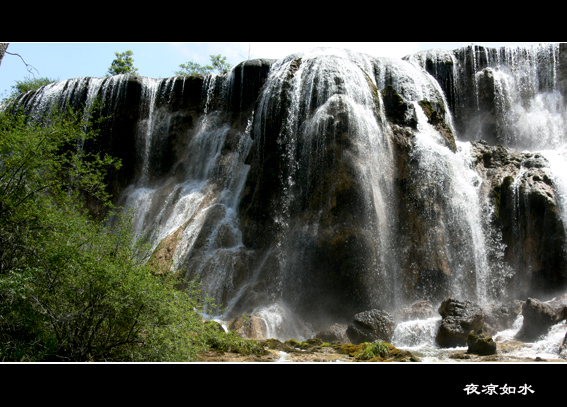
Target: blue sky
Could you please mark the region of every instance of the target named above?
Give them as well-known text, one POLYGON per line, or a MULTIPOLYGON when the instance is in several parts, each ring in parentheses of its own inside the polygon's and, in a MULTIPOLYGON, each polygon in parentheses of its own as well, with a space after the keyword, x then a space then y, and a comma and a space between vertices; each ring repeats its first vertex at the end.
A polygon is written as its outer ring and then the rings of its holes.
MULTIPOLYGON (((332 43, 318 42, 267 42, 199 43, 165 42, 148 43, 138 42, 102 42, 52 43, 10 42, 7 51, 19 54, 33 69, 34 77, 46 77, 58 80, 87 76, 103 78, 115 57, 115 52, 133 51, 134 64, 140 75, 156 78, 164 78, 173 76, 179 65, 191 61, 204 65, 210 63, 210 55, 220 54, 226 57, 231 65, 235 65, 249 58, 282 58, 292 53, 319 46, 333 46, 351 49, 380 57, 401 57, 419 51, 435 48, 454 49, 471 44, 472 42, 337 42, 332 43)), ((31 75, 22 61, 18 56, 5 54, 0 66, 0 99, 8 94, 17 80, 23 80, 31 75)), ((477 45, 493 46, 538 44, 537 42, 529 43, 478 42, 477 45)))

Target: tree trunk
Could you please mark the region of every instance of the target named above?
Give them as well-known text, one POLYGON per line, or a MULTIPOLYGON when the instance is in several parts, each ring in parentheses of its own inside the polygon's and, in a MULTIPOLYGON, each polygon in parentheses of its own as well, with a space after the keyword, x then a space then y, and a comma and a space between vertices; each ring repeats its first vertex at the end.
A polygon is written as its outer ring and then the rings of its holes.
POLYGON ((0 66, 2 61, 2 60, 5 53, 8 47, 8 43, 0 43, 0 66))

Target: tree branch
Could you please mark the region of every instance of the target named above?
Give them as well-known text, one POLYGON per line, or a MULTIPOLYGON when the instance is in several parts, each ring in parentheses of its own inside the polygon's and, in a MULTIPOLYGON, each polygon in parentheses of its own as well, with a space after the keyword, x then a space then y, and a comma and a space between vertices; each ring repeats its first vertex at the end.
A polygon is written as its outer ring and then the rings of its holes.
POLYGON ((31 73, 34 77, 35 79, 35 76, 32 71, 33 68, 39 75, 39 71, 36 68, 29 64, 24 60, 22 56, 16 53, 12 53, 7 51, 5 51, 5 54, 14 55, 20 57, 25 65, 26 65, 26 69, 27 69, 29 73, 31 73))

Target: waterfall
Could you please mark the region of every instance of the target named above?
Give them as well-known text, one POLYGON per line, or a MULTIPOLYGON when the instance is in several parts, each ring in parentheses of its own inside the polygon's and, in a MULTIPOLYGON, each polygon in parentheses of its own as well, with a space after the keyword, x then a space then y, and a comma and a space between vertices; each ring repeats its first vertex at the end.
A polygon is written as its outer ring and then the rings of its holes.
POLYGON ((182 270, 188 266, 192 277, 200 279, 204 291, 218 302, 226 302, 224 293, 231 284, 232 270, 239 261, 242 245, 236 215, 236 207, 247 169, 244 160, 250 147, 249 127, 243 134, 239 134, 234 154, 229 156, 223 154, 222 150, 230 135, 231 129, 217 109, 214 98, 220 97, 215 90, 226 78, 214 75, 205 78, 202 92, 204 96, 204 111, 191 131, 191 137, 183 142, 185 150, 180 153, 174 173, 150 180, 149 163, 149 153, 151 146, 166 135, 171 125, 172 115, 167 104, 161 107, 156 106, 156 93, 159 89, 168 87, 160 81, 144 79, 143 83, 147 115, 139 124, 139 135, 142 140, 140 147, 143 151, 143 167, 139 181, 134 183, 122 193, 125 211, 131 209, 135 212, 136 232, 150 242, 153 251, 157 258, 167 262, 172 270, 182 270))
MULTIPOLYGON (((425 217, 432 228, 428 242, 430 251, 439 253, 438 259, 434 260, 438 267, 443 268, 449 273, 448 292, 460 298, 466 298, 482 303, 486 303, 494 300, 494 294, 503 290, 501 279, 497 278, 499 264, 493 264, 489 261, 490 249, 490 231, 486 228, 488 215, 486 205, 481 200, 480 189, 483 181, 473 167, 470 142, 459 141, 447 100, 438 82, 425 72, 425 55, 421 54, 408 59, 409 64, 399 61, 386 61, 381 64, 380 75, 382 86, 392 83, 401 95, 412 103, 417 120, 417 133, 411 157, 416 163, 412 176, 425 200, 430 199, 441 208, 435 211, 433 207, 420 215, 425 217), (449 127, 456 136, 457 152, 452 151, 445 144, 442 135, 429 122, 418 102, 422 100, 428 100, 442 112, 449 127)), ((454 60, 452 55, 445 53, 428 53, 430 58, 450 64, 454 73, 454 60)), ((430 292, 436 289, 431 287, 430 292)))
POLYGON ((418 129, 415 153, 419 165, 418 176, 422 178, 422 184, 430 186, 429 192, 438 196, 433 201, 446 204, 442 226, 442 233, 446 242, 447 259, 451 273, 451 292, 459 298, 469 299, 482 303, 488 302, 488 287, 490 271, 483 227, 482 208, 478 191, 481 181, 479 176, 472 168, 468 143, 458 143, 459 151, 455 154, 439 142, 440 135, 428 123, 422 111, 416 106, 418 114, 418 129))
POLYGON ((155 102, 159 81, 148 78, 143 78, 142 85, 143 93, 141 97, 145 105, 145 109, 147 112, 147 116, 143 119, 139 119, 138 124, 139 128, 137 137, 141 146, 138 150, 142 151, 142 168, 140 178, 138 182, 142 185, 146 185, 149 180, 149 163, 152 138, 154 134, 154 128, 153 124, 156 119, 155 114, 155 102))
MULTIPOLYGON (((567 104, 559 80, 559 44, 544 44, 530 47, 503 47, 491 53, 487 63, 488 69, 492 71, 494 79, 494 96, 499 138, 504 145, 529 153, 536 157, 544 157, 547 164, 545 170, 551 180, 556 204, 564 227, 567 217, 567 202, 565 198, 565 175, 567 171, 565 154, 567 147, 567 104)), ((516 202, 514 206, 517 215, 521 199, 527 199, 520 195, 520 185, 529 185, 529 171, 523 164, 516 175, 512 185, 516 202)), ((567 253, 567 244, 562 250, 567 253)))
MULTIPOLYGON (((503 134, 502 139, 506 145, 539 153, 545 157, 549 164, 548 170, 556 191, 556 196, 564 224, 567 218, 567 202, 565 198, 565 176, 567 169, 565 162, 565 152, 567 148, 567 104, 558 84, 558 64, 559 44, 543 44, 538 46, 526 47, 504 47, 488 62, 494 71, 496 104, 500 122, 499 129, 503 134)), ((525 171, 522 167, 516 178, 514 185, 518 185, 525 171)))
MULTIPOLYGON (((291 55, 276 61, 248 61, 226 74, 192 78, 155 79, 124 75, 108 78, 79 78, 50 85, 19 99, 29 113, 41 115, 54 103, 90 106, 99 97, 112 120, 104 130, 104 142, 123 155, 128 170, 122 184, 117 183, 115 204, 133 212, 136 234, 150 244, 153 259, 200 282, 204 291, 227 310, 219 319, 249 313, 263 317, 271 336, 305 338, 330 322, 346 322, 357 312, 375 308, 394 311, 425 298, 434 304, 450 295, 488 305, 506 296, 510 271, 501 230, 494 224, 500 210, 487 195, 487 174, 495 169, 480 171, 474 141, 484 139, 507 148, 534 152, 545 158, 545 170, 552 183, 563 226, 567 227, 566 105, 562 91, 557 45, 519 49, 470 47, 461 50, 420 52, 403 60, 373 57, 345 50, 321 49, 291 55), (404 110, 401 118, 393 119, 389 97, 395 97, 394 107, 404 110)), ((422 346, 438 323, 437 319, 399 326, 399 341, 409 346, 422 346)), ((512 176, 513 217, 518 214, 526 167, 518 167, 512 176)))
MULTIPOLYGON (((277 304, 283 309, 293 309, 319 295, 328 296, 325 291, 318 293, 318 288, 340 279, 347 260, 338 252, 325 252, 328 248, 319 249, 320 241, 352 241, 369 249, 362 260, 347 252, 343 255, 356 263, 360 281, 366 281, 363 290, 353 287, 356 294, 377 305, 395 300, 396 262, 394 258, 395 206, 393 184, 394 157, 390 139, 380 111, 382 107, 374 76, 374 67, 369 57, 340 50, 318 49, 308 53, 294 54, 274 64, 259 99, 252 130, 257 145, 259 161, 269 160, 265 157, 276 149, 278 174, 274 180, 280 187, 277 199, 262 203, 263 207, 269 206, 274 214, 274 238, 269 255, 277 259, 277 265, 267 262, 259 268, 278 267, 277 275, 265 278, 260 270, 258 279, 273 278, 275 288, 261 313, 277 304), (341 197, 351 187, 353 192, 350 197, 361 202, 356 214, 350 215, 353 207, 341 197), (282 126, 273 126, 273 117, 282 117, 282 126), (363 224, 363 230, 357 231, 358 223, 363 224)), ((333 301, 329 298, 320 302, 333 301)))
POLYGON ((506 144, 514 147, 535 150, 564 147, 567 140, 567 112, 563 97, 557 85, 557 45, 550 45, 523 49, 515 48, 503 48, 496 58, 488 63, 493 68, 498 114, 502 121, 498 129, 503 133, 502 138, 506 144))

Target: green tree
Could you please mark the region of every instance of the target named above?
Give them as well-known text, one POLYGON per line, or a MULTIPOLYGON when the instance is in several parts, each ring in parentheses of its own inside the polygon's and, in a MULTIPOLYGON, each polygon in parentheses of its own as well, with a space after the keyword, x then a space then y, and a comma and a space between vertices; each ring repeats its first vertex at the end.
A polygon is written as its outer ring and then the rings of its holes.
POLYGON ((23 115, 0 112, 0 361, 156 361, 190 361, 207 346, 210 328, 204 324, 198 311, 203 301, 198 290, 182 291, 175 289, 179 283, 171 274, 148 261, 150 254, 144 246, 136 243, 128 216, 115 214, 112 222, 95 220, 89 213, 83 199, 85 195, 97 196, 110 206, 103 182, 106 171, 121 164, 111 157, 86 153, 76 147, 78 141, 96 137, 89 121, 85 122, 73 112, 53 113, 41 123, 32 123, 23 115))
POLYGON ((175 72, 176 75, 181 76, 204 76, 204 75, 216 72, 217 73, 225 73, 230 72, 231 66, 228 62, 226 57, 224 57, 220 55, 210 55, 211 65, 207 65, 203 66, 197 63, 190 61, 185 64, 180 65, 181 70, 175 72))
POLYGON ((47 85, 56 81, 57 80, 45 77, 41 78, 37 78, 27 78, 21 81, 16 80, 16 84, 12 86, 12 90, 10 94, 6 98, 6 100, 13 100, 18 96, 22 94, 31 90, 36 90, 43 86, 47 85))
POLYGON ((213 70, 219 73, 228 73, 230 70, 231 66, 228 62, 226 57, 224 57, 219 54, 220 55, 210 55, 213 70))
POLYGON ((121 53, 115 52, 116 57, 117 58, 113 60, 111 65, 107 72, 107 76, 111 76, 121 74, 137 74, 138 69, 133 66, 134 61, 132 57, 134 53, 130 50, 121 53))

